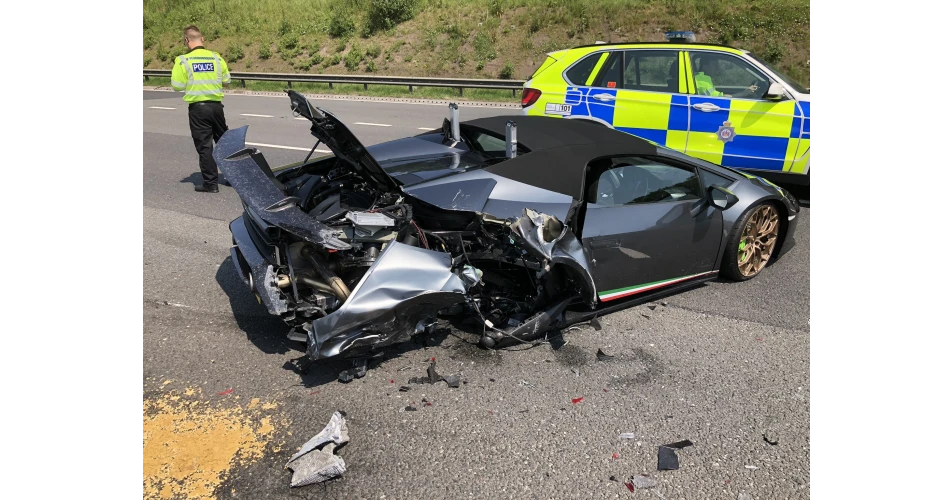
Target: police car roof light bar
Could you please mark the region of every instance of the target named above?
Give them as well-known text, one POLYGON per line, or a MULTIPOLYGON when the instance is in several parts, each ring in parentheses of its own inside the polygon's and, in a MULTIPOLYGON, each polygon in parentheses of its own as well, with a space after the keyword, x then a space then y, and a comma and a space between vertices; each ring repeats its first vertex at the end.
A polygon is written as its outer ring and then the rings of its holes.
POLYGON ((696 41, 694 33, 690 31, 670 31, 665 33, 665 38, 670 42, 685 42, 692 43, 696 41))

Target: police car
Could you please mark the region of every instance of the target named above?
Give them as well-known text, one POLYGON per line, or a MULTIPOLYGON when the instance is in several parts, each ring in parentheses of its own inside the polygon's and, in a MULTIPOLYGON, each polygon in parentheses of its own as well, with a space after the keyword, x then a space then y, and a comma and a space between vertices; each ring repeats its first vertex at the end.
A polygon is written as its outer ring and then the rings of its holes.
POLYGON ((524 85, 522 104, 524 114, 557 118, 590 120, 710 162, 743 171, 781 183, 809 185, 810 107, 810 90, 745 50, 715 44, 695 43, 692 32, 667 32, 668 42, 596 44, 552 52, 524 85))

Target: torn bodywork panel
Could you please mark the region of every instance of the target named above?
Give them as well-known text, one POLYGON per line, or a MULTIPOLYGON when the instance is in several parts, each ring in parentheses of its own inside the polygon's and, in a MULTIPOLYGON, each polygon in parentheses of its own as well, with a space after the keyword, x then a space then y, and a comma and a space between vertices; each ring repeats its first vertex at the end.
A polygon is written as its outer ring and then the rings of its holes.
POLYGON ((374 346, 380 347, 408 339, 411 334, 423 332, 435 319, 438 310, 463 302, 466 288, 463 282, 451 269, 451 255, 395 242, 387 246, 338 310, 313 322, 308 333, 308 354, 314 360, 335 356, 349 349, 374 346))

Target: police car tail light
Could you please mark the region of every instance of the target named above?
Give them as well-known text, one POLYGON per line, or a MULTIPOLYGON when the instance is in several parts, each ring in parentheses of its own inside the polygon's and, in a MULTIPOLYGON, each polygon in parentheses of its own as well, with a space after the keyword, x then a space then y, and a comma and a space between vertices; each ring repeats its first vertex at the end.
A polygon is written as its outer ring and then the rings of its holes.
POLYGON ((524 108, 533 105, 538 99, 541 95, 541 91, 537 89, 529 88, 524 88, 522 98, 522 107, 524 108))

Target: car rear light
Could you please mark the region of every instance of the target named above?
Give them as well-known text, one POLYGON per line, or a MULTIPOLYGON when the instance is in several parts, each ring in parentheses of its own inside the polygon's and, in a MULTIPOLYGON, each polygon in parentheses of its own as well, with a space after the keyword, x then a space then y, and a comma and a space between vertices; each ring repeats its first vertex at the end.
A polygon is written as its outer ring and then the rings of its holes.
POLYGON ((529 88, 524 88, 522 98, 522 106, 523 108, 531 106, 536 102, 541 95, 541 91, 537 89, 529 88))

